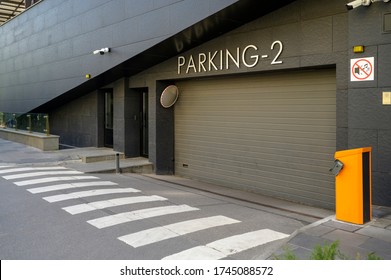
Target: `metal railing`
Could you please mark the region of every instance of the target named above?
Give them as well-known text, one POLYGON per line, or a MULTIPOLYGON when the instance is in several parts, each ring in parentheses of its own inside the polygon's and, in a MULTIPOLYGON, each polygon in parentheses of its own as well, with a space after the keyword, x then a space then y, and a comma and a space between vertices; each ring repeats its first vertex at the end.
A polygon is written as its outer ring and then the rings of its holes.
POLYGON ((42 133, 46 133, 46 135, 50 135, 49 120, 49 115, 41 113, 14 113, 0 112, 0 128, 7 129, 13 129, 16 131, 20 130, 22 131, 26 131, 30 133, 35 133, 33 132, 42 133))

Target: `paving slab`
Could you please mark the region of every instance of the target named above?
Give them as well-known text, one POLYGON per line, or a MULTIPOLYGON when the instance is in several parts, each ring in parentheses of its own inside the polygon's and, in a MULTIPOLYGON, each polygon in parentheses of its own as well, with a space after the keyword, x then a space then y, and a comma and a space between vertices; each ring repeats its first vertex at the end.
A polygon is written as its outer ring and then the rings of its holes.
POLYGON ((290 244, 305 248, 307 248, 311 250, 313 248, 317 245, 323 245, 326 243, 331 243, 330 240, 316 236, 311 235, 304 233, 299 233, 290 240, 289 243, 290 244))
POLYGON ((359 247, 374 253, 375 255, 380 257, 385 260, 391 260, 391 244, 388 242, 384 241, 374 238, 370 238, 359 247))
POLYGON ((346 231, 338 229, 335 230, 330 232, 322 236, 324 238, 334 241, 340 241, 340 243, 348 246, 357 247, 359 246, 369 239, 369 237, 355 233, 353 233, 346 231))
POLYGON ((372 226, 367 226, 357 231, 356 233, 359 234, 366 236, 371 237, 385 241, 391 243, 391 230, 372 226))
POLYGON ((364 226, 360 225, 356 225, 340 221, 334 220, 330 220, 323 224, 323 225, 335 228, 340 229, 344 231, 354 232, 362 228, 364 226))
POLYGON ((326 226, 323 224, 321 225, 310 228, 304 232, 308 233, 307 234, 320 237, 336 229, 333 227, 326 226))
POLYGON ((348 246, 343 243, 340 243, 338 247, 338 251, 339 251, 338 255, 338 259, 357 260, 365 260, 367 259, 369 254, 373 252, 364 248, 348 246))
POLYGON ((391 220, 387 219, 378 219, 380 220, 375 220, 371 222, 371 226, 376 227, 384 228, 385 229, 390 227, 391 225, 391 220))

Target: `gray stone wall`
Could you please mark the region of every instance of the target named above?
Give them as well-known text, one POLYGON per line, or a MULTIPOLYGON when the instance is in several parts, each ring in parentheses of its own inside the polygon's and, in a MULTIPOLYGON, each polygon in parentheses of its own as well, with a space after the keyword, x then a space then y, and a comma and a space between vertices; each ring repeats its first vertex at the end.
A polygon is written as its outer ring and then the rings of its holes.
POLYGON ((351 59, 367 57, 374 57, 375 61, 374 70, 374 81, 349 82, 346 111, 348 116, 347 121, 348 133, 348 147, 351 148, 368 146, 372 147, 373 204, 378 204, 391 206, 391 105, 382 105, 382 93, 391 91, 391 81, 390 77, 391 69, 391 32, 383 32, 383 18, 386 13, 391 13, 391 4, 381 2, 374 3, 370 6, 357 8, 349 12, 349 51, 348 60, 351 59), (352 48, 356 45, 363 45, 365 48, 365 52, 360 54, 354 54, 352 48))
POLYGON ((78 147, 89 147, 96 146, 94 147, 102 146, 103 142, 103 136, 102 132, 103 128, 103 120, 99 116, 103 117, 103 95, 96 91, 75 100, 49 113, 50 126, 51 134, 57 135, 61 135, 60 140, 60 144, 65 144, 78 147))

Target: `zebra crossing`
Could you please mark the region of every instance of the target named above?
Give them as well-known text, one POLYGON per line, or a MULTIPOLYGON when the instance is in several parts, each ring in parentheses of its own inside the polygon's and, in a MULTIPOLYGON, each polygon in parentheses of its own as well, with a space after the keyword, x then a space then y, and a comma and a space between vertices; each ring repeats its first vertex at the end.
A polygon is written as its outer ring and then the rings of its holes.
POLYGON ((85 219, 85 222, 99 230, 153 218, 191 212, 198 213, 199 217, 173 223, 161 225, 116 237, 117 239, 134 248, 139 248, 201 231, 218 230, 224 233, 225 237, 214 241, 165 256, 163 259, 177 260, 184 259, 220 259, 290 236, 284 233, 268 229, 264 229, 228 236, 231 232, 223 230, 230 225, 240 225, 243 221, 222 215, 207 215, 202 209, 184 204, 173 204, 167 198, 157 195, 146 195, 141 190, 131 187, 121 187, 115 182, 103 180, 96 176, 86 175, 82 172, 74 170, 61 166, 34 167, 0 166, 0 177, 11 182, 18 187, 24 187, 29 193, 39 196, 48 203, 55 203, 62 202, 62 209, 71 215, 76 215, 119 206, 131 207, 136 204, 142 209, 118 213, 101 212, 104 216, 92 219, 85 219), (88 198, 93 202, 74 204, 75 199, 88 198), (122 197, 103 200, 99 198, 105 195, 118 195, 122 197), (151 207, 153 203, 165 202, 169 205, 151 207))
POLYGON ((155 195, 150 196, 143 196, 129 197, 113 199, 106 200, 80 204, 66 207, 62 208, 64 210, 73 215, 78 214, 84 213, 96 210, 100 210, 108 208, 117 206, 128 205, 146 202, 163 201, 167 200, 166 198, 155 195))
POLYGON ((49 192, 52 191, 68 189, 79 188, 87 187, 92 186, 111 186, 116 185, 118 184, 109 181, 105 181, 93 182, 89 181, 91 182, 72 183, 66 184, 53 185, 44 187, 40 187, 27 189, 27 191, 28 191, 34 194, 39 193, 49 192))
POLYGON ((200 246, 194 247, 184 251, 168 256, 162 259, 169 260, 180 260, 182 259, 191 260, 204 259, 202 260, 213 259, 220 259, 225 258, 236 253, 244 251, 253 247, 260 246, 267 243, 271 242, 275 240, 282 239, 288 236, 285 234, 268 229, 260 230, 232 236, 209 243, 204 246, 200 246))
POLYGON ((195 211, 199 210, 199 209, 185 205, 174 205, 172 206, 167 206, 150 208, 123 213, 117 214, 96 219, 87 221, 87 222, 96 227, 100 229, 112 226, 134 221, 149 218, 167 215, 169 214, 182 213, 191 211, 195 211))

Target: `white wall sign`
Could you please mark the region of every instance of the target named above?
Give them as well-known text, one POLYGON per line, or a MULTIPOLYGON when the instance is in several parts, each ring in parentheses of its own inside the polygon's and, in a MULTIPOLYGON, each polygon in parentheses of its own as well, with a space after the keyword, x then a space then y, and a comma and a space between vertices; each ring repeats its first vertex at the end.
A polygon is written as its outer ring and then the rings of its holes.
POLYGON ((265 60, 272 65, 282 64, 283 62, 280 57, 283 51, 283 42, 276 40, 270 46, 270 50, 265 53, 257 46, 252 44, 242 48, 237 47, 235 51, 231 51, 227 49, 223 49, 186 56, 179 56, 177 60, 177 71, 178 75, 184 73, 196 73, 216 71, 228 70, 232 67, 235 67, 239 69, 243 67, 250 68, 257 66, 260 61, 265 60))
POLYGON ((359 81, 373 81, 374 79, 374 57, 369 57, 365 58, 351 59, 351 67, 350 71, 351 73, 350 77, 352 82, 359 81))

